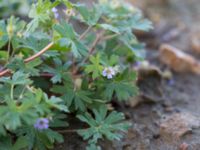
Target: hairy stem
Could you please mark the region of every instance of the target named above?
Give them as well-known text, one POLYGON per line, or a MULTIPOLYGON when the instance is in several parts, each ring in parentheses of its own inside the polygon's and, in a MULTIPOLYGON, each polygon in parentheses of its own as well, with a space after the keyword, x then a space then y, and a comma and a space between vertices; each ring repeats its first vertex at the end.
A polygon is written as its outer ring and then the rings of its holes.
POLYGON ((90 50, 89 48, 89 53, 87 57, 86 56, 82 63, 86 62, 89 58, 95 49, 97 45, 103 36, 104 35, 104 31, 102 32, 98 34, 97 34, 96 38, 92 44, 90 50))
MULTIPOLYGON (((40 56, 44 53, 50 48, 52 47, 54 43, 52 42, 50 43, 40 51, 32 56, 31 56, 23 61, 25 62, 26 63, 27 63, 35 59, 40 56)), ((4 70, 0 72, 0 77, 1 77, 9 73, 10 73, 11 70, 7 69, 4 70)))
POLYGON ((24 62, 26 63, 31 61, 42 55, 44 53, 50 48, 52 47, 54 43, 52 42, 50 43, 44 48, 40 51, 34 55, 26 59, 25 60, 24 62))
POLYGON ((92 26, 89 26, 81 35, 79 38, 79 40, 80 40, 84 39, 87 34, 92 28, 92 26))
MULTIPOLYGON (((101 31, 103 32, 97 33, 97 35, 89 50, 88 51, 88 56, 87 56, 83 59, 82 64, 86 62, 92 54, 96 47, 99 42, 99 40, 100 42, 103 36, 105 31, 101 31)), ((75 68, 73 72, 73 76, 74 75, 78 72, 78 68, 75 68)))

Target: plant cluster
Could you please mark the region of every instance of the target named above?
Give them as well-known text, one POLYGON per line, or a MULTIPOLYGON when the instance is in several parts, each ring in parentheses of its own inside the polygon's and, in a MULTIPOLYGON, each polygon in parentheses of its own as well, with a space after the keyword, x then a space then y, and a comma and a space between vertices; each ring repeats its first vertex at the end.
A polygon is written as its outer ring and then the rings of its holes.
POLYGON ((138 89, 135 83, 137 76, 136 72, 132 68, 133 63, 140 58, 140 50, 144 47, 131 32, 135 30, 147 31, 152 28, 151 24, 148 20, 144 19, 140 11, 122 0, 100 0, 89 5, 81 3, 73 3, 67 0, 56 0, 52 2, 49 0, 37 0, 31 7, 28 20, 23 20, 14 16, 0 21, 0 118, 0 149, 5 150, 15 150, 28 149, 43 150, 53 148, 54 142, 63 142, 63 137, 56 129, 67 129, 68 123, 67 115, 76 114, 76 118, 85 123, 88 127, 84 129, 78 129, 77 132, 83 139, 88 141, 88 150, 92 150, 101 149, 98 145, 98 140, 104 138, 111 140, 119 140, 123 137, 119 132, 125 132, 131 124, 124 121, 124 115, 109 108, 108 105, 111 101, 121 101, 126 100, 137 94, 138 89))

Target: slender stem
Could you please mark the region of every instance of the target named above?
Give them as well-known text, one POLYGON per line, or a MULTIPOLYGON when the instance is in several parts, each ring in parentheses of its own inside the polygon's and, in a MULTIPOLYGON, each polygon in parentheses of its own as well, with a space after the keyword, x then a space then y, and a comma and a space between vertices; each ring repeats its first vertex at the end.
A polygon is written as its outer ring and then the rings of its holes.
POLYGON ((11 87, 10 96, 13 101, 14 98, 14 84, 12 84, 11 87))
POLYGON ((76 69, 75 68, 75 59, 73 55, 72 56, 72 74, 74 75, 76 69))
POLYGON ((96 38, 92 44, 91 48, 89 50, 89 55, 86 57, 85 58, 82 63, 86 62, 89 58, 91 54, 92 54, 95 49, 97 45, 101 39, 104 33, 104 31, 102 32, 98 34, 97 34, 96 38))
POLYGON ((92 26, 89 26, 81 35, 79 38, 79 40, 80 40, 84 39, 87 34, 92 28, 92 26))
POLYGON ((107 40, 117 37, 119 34, 116 33, 116 34, 109 35, 104 37, 102 40, 107 40))
POLYGON ((0 72, 0 77, 5 75, 6 74, 7 74, 11 71, 8 69, 6 69, 0 72))
POLYGON ((11 49, 11 40, 9 39, 8 43, 8 47, 7 58, 7 62, 9 62, 10 55, 11 49))
POLYGON ((52 47, 54 43, 52 42, 50 43, 44 48, 40 51, 34 55, 26 59, 25 60, 24 62, 26 63, 31 61, 42 55, 44 53, 50 48, 52 47))
POLYGON ((83 129, 75 129, 61 130, 56 130, 57 132, 62 133, 74 133, 78 131, 79 130, 87 130, 89 128, 85 128, 83 129))
POLYGON ((19 95, 18 99, 21 99, 24 94, 26 87, 25 85, 22 90, 20 95, 19 95))
MULTIPOLYGON (((90 31, 92 28, 92 26, 88 26, 88 28, 80 35, 79 40, 80 40, 84 39, 88 32, 90 32, 90 31)), ((75 59, 73 55, 72 57, 72 74, 75 75, 77 71, 77 69, 75 67, 75 59)))
POLYGON ((11 59, 13 57, 15 53, 15 49, 13 47, 12 50, 10 57, 11 59))
MULTIPOLYGON (((25 63, 27 63, 35 59, 40 56, 44 53, 50 48, 52 47, 54 43, 52 42, 50 43, 44 48, 40 51, 34 55, 24 60, 25 63)), ((9 73, 10 73, 11 70, 7 69, 4 70, 0 72, 0 77, 5 75, 9 73)))
POLYGON ((120 47, 122 45, 120 44, 116 45, 113 49, 113 51, 114 51, 120 47))
POLYGON ((53 77, 53 74, 47 73, 46 73, 41 73, 40 76, 45 77, 50 77, 48 78, 53 77))
MULTIPOLYGON (((98 33, 94 41, 91 46, 91 49, 90 47, 88 56, 85 57, 85 59, 83 59, 82 63, 85 63, 89 58, 95 49, 97 45, 103 36, 105 31, 101 31, 103 32, 98 33)), ((78 69, 79 68, 74 69, 73 75, 74 74, 75 75, 77 73, 78 69)))

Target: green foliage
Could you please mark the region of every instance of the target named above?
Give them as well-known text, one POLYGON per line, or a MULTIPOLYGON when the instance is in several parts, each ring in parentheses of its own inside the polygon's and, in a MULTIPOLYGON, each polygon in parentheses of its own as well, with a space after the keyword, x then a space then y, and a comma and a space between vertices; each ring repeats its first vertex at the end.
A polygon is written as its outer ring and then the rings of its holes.
POLYGON ((64 95, 61 98, 63 99, 67 106, 73 109, 78 110, 85 111, 87 104, 88 104, 92 103, 92 99, 89 96, 91 95, 89 91, 79 90, 73 90, 73 88, 70 88, 70 83, 65 81, 64 86, 57 85, 53 86, 52 90, 50 90, 56 93, 64 95))
POLYGON ((90 26, 94 26, 96 23, 97 25, 97 23, 100 18, 102 14, 100 7, 101 6, 95 5, 94 4, 93 8, 87 8, 85 5, 81 4, 76 4, 78 5, 74 5, 76 10, 80 13, 81 16, 80 20, 84 22, 90 26))
POLYGON ((7 30, 6 29, 6 25, 4 20, 1 20, 0 23, 0 46, 1 48, 7 43, 9 38, 8 37, 7 30))
MULTIPOLYGON (((152 28, 150 21, 144 19, 140 11, 121 0, 101 0, 94 2, 89 6, 82 3, 73 3, 67 0, 56 0, 52 2, 49 0, 36 0, 30 7, 30 12, 24 19, 11 16, 6 19, 0 19, 0 68, 9 69, 9 73, 0 76, 0 150, 13 150, 30 149, 41 150, 52 149, 55 142, 63 142, 63 136, 57 131, 67 127, 70 123, 67 116, 71 113, 77 115, 77 119, 85 123, 89 128, 77 130, 79 135, 89 142, 87 150, 98 150, 102 149, 98 145, 98 140, 105 138, 109 140, 120 140, 123 132, 127 131, 130 124, 125 121, 124 114, 108 110, 107 104, 117 101, 123 101, 127 100, 131 97, 137 95, 138 89, 135 83, 137 78, 137 74, 131 67, 135 61, 141 59, 143 46, 138 40, 132 31, 135 30, 147 31, 152 28)), ((0 8, 6 8, 5 2, 0 2, 0 8)), ((16 3, 21 5, 21 2, 13 0, 11 4, 12 6, 16 3)), ((0 16, 7 16, 9 12, 4 15, 2 10, 0 16)))
POLYGON ((100 55, 95 56, 97 57, 91 56, 89 60, 90 60, 91 64, 87 65, 85 69, 86 73, 92 73, 92 78, 94 79, 101 76, 101 75, 103 68, 103 67, 100 63, 100 55))
POLYGON ((109 100, 111 100, 114 94, 115 94, 118 100, 125 100, 132 96, 137 95, 138 90, 136 86, 135 87, 134 82, 136 79, 136 73, 134 72, 129 72, 126 70, 125 69, 124 73, 117 77, 114 81, 105 83, 105 90, 103 91, 103 95, 109 100), (133 84, 130 84, 131 83, 133 84))
POLYGON ((81 57, 83 54, 83 56, 87 54, 87 50, 85 46, 77 39, 77 35, 74 30, 72 26, 72 25, 65 23, 67 22, 62 21, 60 25, 55 25, 54 27, 55 31, 59 33, 61 37, 59 41, 61 46, 65 46, 67 48, 71 49, 75 57, 81 57))
POLYGON ((52 74, 53 76, 51 79, 52 82, 55 83, 61 82, 62 78, 62 77, 66 76, 66 73, 68 72, 66 72, 69 67, 69 64, 68 63, 62 64, 62 61, 58 59, 53 59, 55 67, 53 68, 46 65, 44 67, 44 72, 47 72, 52 74))
POLYGON ((32 32, 34 32, 38 26, 42 23, 44 23, 44 24, 50 20, 51 20, 51 13, 52 15, 51 9, 57 5, 57 2, 51 3, 51 1, 47 0, 37 0, 39 1, 35 4, 32 4, 32 7, 29 13, 29 17, 33 19, 32 20, 27 26, 27 33, 32 32))
POLYGON ((94 115, 94 119, 89 113, 85 113, 84 115, 78 115, 77 117, 82 121, 86 123, 90 126, 88 129, 83 129, 78 131, 78 132, 82 137, 83 135, 84 140, 89 140, 89 144, 96 144, 98 139, 100 139, 105 136, 107 139, 112 140, 119 140, 123 137, 122 136, 119 132, 118 134, 119 131, 125 132, 128 128, 131 125, 128 123, 122 123, 121 121, 125 119, 124 115, 121 113, 116 112, 114 111, 109 114, 108 113, 106 107, 103 106, 98 109, 100 110, 94 109, 92 110, 94 115))

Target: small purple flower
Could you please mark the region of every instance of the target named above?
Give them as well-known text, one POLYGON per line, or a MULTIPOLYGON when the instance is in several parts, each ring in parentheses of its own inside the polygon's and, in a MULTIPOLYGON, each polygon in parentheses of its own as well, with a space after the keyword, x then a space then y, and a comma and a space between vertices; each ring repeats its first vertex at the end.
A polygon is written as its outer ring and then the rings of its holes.
POLYGON ((48 129, 49 125, 49 119, 47 118, 40 118, 38 119, 37 119, 35 124, 34 125, 35 128, 39 130, 41 130, 48 129))
POLYGON ((59 17, 58 9, 54 7, 50 10, 54 13, 54 16, 57 20, 59 17))
POLYGON ((139 67, 141 64, 142 63, 138 61, 134 63, 134 67, 139 67))
POLYGON ((57 20, 59 17, 59 13, 54 13, 54 16, 57 20))
POLYGON ((56 7, 53 7, 52 10, 53 13, 57 13, 58 11, 56 7))
POLYGON ((102 72, 102 74, 103 76, 109 78, 107 79, 112 79, 114 75, 115 77, 116 74, 115 69, 111 67, 106 67, 102 72))

